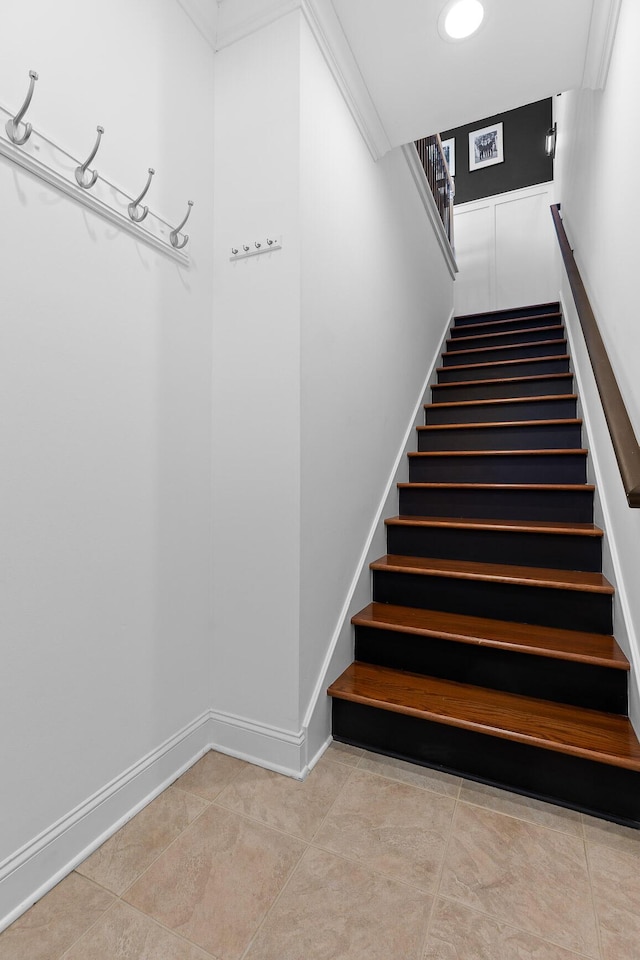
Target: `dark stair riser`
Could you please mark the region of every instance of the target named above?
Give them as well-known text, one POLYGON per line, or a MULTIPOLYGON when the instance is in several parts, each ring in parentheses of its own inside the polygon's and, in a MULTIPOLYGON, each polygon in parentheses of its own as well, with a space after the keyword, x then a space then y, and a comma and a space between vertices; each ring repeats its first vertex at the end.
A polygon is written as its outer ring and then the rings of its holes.
POLYGON ((529 450, 582 449, 581 423, 553 423, 541 422, 532 425, 474 426, 446 429, 418 429, 418 451, 509 450, 529 450))
POLYGON ((391 668, 563 703, 625 715, 627 710, 627 671, 602 666, 499 649, 485 645, 458 642, 439 637, 428 637, 368 627, 355 626, 355 659, 391 668))
POLYGON ((452 340, 478 335, 491 335, 504 332, 515 332, 531 328, 545 329, 563 324, 561 313, 553 313, 534 317, 526 317, 497 321, 487 320, 472 324, 458 326, 454 325, 451 329, 449 335, 452 340))
POLYGON ((399 493, 400 514, 406 516, 475 518, 479 519, 556 521, 593 523, 593 490, 533 490, 513 488, 509 489, 445 488, 414 488, 401 487, 399 493))
POLYGON ((547 359, 533 359, 522 361, 508 361, 504 363, 485 362, 481 365, 466 365, 447 367, 438 370, 438 383, 449 383, 473 380, 512 378, 569 372, 569 358, 560 356, 547 359))
POLYGON ((452 351, 443 354, 443 366, 448 367, 464 364, 480 364, 545 357, 566 356, 567 344, 562 340, 554 340, 550 342, 543 341, 538 344, 518 344, 478 349, 473 349, 468 352, 452 351))
POLYGON ((373 570, 373 599, 378 602, 434 610, 441 610, 458 614, 521 622, 605 634, 612 634, 612 596, 607 594, 520 584, 403 572, 373 570))
POLYGON ((602 560, 602 541, 600 537, 537 533, 528 533, 436 527, 423 528, 418 526, 395 525, 389 524, 387 528, 387 549, 389 554, 409 556, 418 556, 442 559, 459 559, 479 562, 512 564, 522 566, 544 567, 559 569, 600 572, 602 560))
POLYGON ((450 384, 440 387, 436 384, 432 389, 432 403, 501 399, 505 399, 517 397, 530 397, 551 394, 556 395, 573 393, 573 378, 571 374, 558 377, 537 377, 510 382, 508 379, 504 381, 499 378, 494 383, 472 382, 475 378, 471 376, 467 377, 467 382, 450 384))
POLYGON ((491 404, 480 404, 467 407, 443 407, 442 404, 432 405, 425 409, 425 425, 490 422, 508 422, 522 420, 576 419, 577 413, 577 401, 572 398, 491 404))
POLYGON ((472 324, 488 322, 493 322, 501 320, 526 318, 544 316, 555 313, 559 313, 559 303, 550 303, 526 307, 492 311, 487 313, 472 314, 454 318, 454 324, 455 328, 472 324))
POLYGON ((640 827, 640 773, 456 727, 334 698, 333 703, 333 736, 338 741, 490 784, 633 826, 640 827))
POLYGON ((553 340, 565 338, 564 329, 560 324, 555 326, 541 327, 532 329, 526 328, 522 330, 498 332, 484 335, 478 334, 474 331, 464 338, 451 338, 447 340, 446 352, 448 353, 477 348, 506 346, 533 342, 541 340, 553 340))
POLYGON ((564 454, 522 455, 508 453, 503 455, 443 456, 409 457, 409 482, 457 482, 480 483, 526 483, 530 484, 545 483, 575 484, 586 483, 586 455, 564 454))

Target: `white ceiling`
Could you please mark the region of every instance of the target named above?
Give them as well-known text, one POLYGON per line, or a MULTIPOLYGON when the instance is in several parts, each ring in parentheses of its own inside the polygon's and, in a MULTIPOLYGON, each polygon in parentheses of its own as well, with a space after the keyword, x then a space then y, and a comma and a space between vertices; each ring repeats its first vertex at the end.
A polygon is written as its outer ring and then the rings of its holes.
MULTIPOLYGON (((441 39, 436 23, 447 0, 331 0, 391 145, 396 146, 434 132, 466 124, 582 85, 590 32, 592 0, 483 0, 486 12, 483 26, 474 37, 454 43, 441 39)), ((594 0, 594 4, 607 7, 610 0, 594 0)))
POLYGON ((294 10, 301 9, 309 24, 374 157, 420 137, 476 121, 581 86, 597 89, 604 87, 621 0, 484 0, 485 20, 477 35, 460 42, 446 42, 438 32, 438 19, 448 0, 178 0, 217 51, 294 10))

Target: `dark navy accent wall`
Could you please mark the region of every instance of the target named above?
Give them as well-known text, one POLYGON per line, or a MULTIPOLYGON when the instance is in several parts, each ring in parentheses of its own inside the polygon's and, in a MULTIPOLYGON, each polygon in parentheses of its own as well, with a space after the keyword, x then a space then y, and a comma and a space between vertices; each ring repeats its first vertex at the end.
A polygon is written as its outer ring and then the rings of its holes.
POLYGON ((549 98, 457 128, 441 132, 442 141, 455 137, 456 187, 455 203, 458 204, 553 180, 553 160, 545 155, 545 135, 552 123, 552 99, 549 98), (469 172, 468 133, 501 121, 503 125, 504 162, 469 172))

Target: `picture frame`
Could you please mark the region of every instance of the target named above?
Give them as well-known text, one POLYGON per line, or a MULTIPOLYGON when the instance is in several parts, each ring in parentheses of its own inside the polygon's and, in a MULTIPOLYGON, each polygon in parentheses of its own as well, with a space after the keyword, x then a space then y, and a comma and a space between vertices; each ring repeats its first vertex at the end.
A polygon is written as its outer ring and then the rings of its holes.
POLYGON ((455 176, 455 138, 451 138, 442 142, 442 148, 451 178, 455 176))
POLYGON ((503 131, 503 123, 499 122, 473 131, 469 133, 469 172, 504 162, 503 131))

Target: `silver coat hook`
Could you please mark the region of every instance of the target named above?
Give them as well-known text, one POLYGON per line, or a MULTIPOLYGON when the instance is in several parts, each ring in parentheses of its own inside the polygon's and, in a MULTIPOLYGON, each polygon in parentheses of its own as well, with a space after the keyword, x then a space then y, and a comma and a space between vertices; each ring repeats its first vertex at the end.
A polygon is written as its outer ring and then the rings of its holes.
POLYGON ((98 178, 98 171, 89 172, 89 180, 85 181, 85 176, 88 172, 88 168, 97 153, 104 130, 102 126, 97 126, 97 130, 98 136, 94 147, 91 153, 85 162, 76 168, 75 173, 76 180, 79 186, 84 189, 89 189, 93 187, 98 178))
POLYGON ((237 248, 233 248, 232 246, 232 255, 237 255, 239 251, 238 250, 237 248))
POLYGON ((261 243, 256 241, 255 244, 256 249, 260 249, 262 245, 261 243))
POLYGON ((29 89, 23 105, 15 116, 7 121, 5 128, 9 138, 15 145, 23 145, 29 138, 32 131, 32 127, 31 123, 27 123, 23 124, 21 121, 29 106, 34 92, 35 83, 38 79, 38 74, 34 71, 29 71, 30 83, 29 89))
POLYGON ((249 245, 243 244, 243 250, 246 252, 248 252, 250 249, 249 245))
POLYGON ((152 178, 156 172, 153 168, 149 168, 147 182, 143 190, 137 199, 131 202, 128 206, 128 212, 131 219, 135 222, 140 223, 145 219, 148 213, 148 208, 146 205, 140 210, 138 210, 139 205, 149 189, 152 178))
POLYGON ((173 247, 177 249, 181 249, 186 246, 189 239, 189 236, 185 234, 181 243, 178 238, 180 232, 186 223, 191 212, 191 209, 193 205, 193 201, 188 201, 188 211, 181 223, 176 228, 170 232, 170 242, 173 247))

